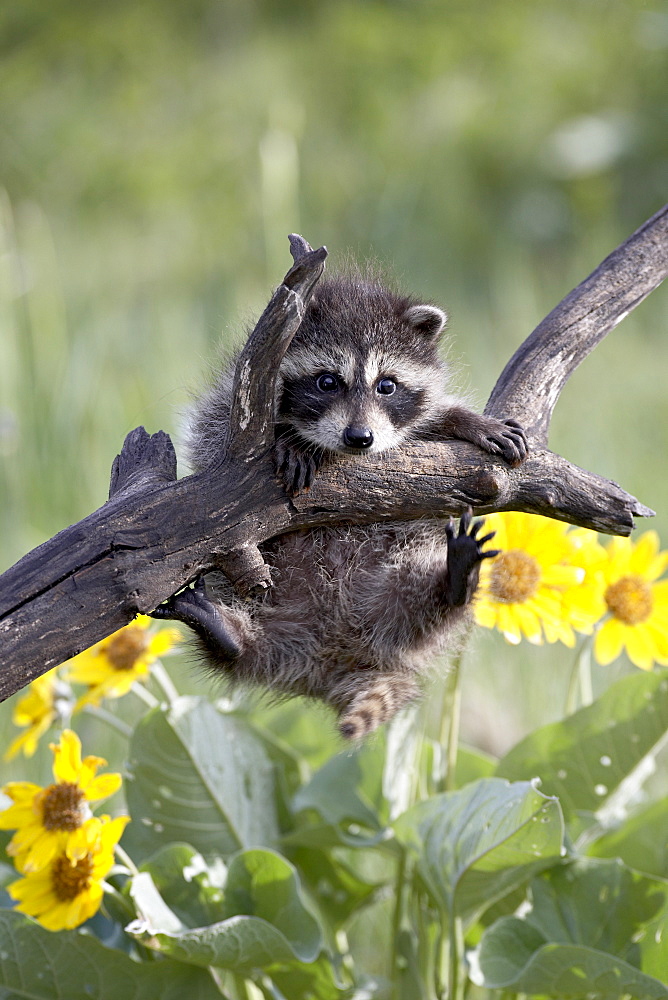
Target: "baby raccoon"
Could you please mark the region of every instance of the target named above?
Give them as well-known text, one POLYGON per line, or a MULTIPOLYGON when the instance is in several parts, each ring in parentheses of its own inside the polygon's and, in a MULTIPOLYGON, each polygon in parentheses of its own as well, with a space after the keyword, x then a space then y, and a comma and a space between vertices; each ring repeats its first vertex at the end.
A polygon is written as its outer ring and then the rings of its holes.
MULTIPOLYGON (((208 664, 233 681, 259 686, 274 693, 311 696, 330 704, 338 714, 340 734, 351 739, 361 739, 419 695, 421 678, 437 652, 455 647, 477 584, 480 561, 498 554, 485 547, 493 535, 478 536, 482 521, 472 524, 470 510, 461 519, 457 533, 451 521, 430 520, 304 530, 274 538, 260 546, 274 583, 262 603, 240 601, 224 574, 212 573, 156 610, 156 616, 181 620, 194 629, 208 664)), ((518 424, 475 414, 449 395, 449 369, 436 352, 447 317, 440 309, 394 294, 377 282, 357 277, 321 280, 280 366, 276 400, 276 470, 286 489, 292 496, 310 486, 319 468, 334 454, 356 456, 385 452, 412 438, 464 439, 516 466, 527 456, 526 438, 518 424)), ((190 463, 198 471, 218 460, 228 440, 233 364, 193 409, 188 444, 190 463)))

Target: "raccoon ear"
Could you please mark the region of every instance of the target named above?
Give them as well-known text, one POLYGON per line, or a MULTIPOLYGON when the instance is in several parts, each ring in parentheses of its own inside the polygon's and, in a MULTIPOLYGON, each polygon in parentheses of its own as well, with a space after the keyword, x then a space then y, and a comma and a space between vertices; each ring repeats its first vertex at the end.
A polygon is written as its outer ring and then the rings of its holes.
POLYGON ((409 307, 405 312, 403 318, 415 329, 430 339, 436 339, 443 329, 447 321, 447 314, 436 306, 425 304, 421 304, 409 307))

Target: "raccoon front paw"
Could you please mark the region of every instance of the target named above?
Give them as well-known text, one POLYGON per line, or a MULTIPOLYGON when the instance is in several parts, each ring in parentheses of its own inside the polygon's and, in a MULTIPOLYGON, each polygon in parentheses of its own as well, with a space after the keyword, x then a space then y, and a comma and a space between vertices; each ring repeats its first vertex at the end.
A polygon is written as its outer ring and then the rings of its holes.
POLYGON ((486 425, 484 434, 480 442, 480 446, 490 453, 499 455, 512 467, 519 465, 526 459, 529 449, 525 432, 521 425, 512 419, 501 420, 494 418, 486 418, 486 425))
POLYGON ((472 523, 472 510, 470 506, 460 519, 459 531, 456 535, 454 522, 451 517, 445 528, 447 539, 447 577, 445 591, 446 603, 452 607, 465 605, 471 598, 477 585, 480 561, 495 557, 501 551, 483 548, 494 537, 495 531, 478 538, 478 534, 484 525, 484 518, 472 523))
POLYGON ((218 605, 209 598, 203 576, 199 576, 192 588, 187 588, 170 597, 167 601, 157 607, 149 615, 157 619, 179 621, 190 627, 203 639, 207 646, 226 659, 236 659, 241 651, 238 644, 230 634, 218 605))
POLYGON ((300 492, 307 491, 313 483, 316 474, 322 463, 316 452, 307 451, 295 444, 289 444, 279 438, 276 442, 274 452, 275 463, 277 474, 290 496, 297 496, 300 492))

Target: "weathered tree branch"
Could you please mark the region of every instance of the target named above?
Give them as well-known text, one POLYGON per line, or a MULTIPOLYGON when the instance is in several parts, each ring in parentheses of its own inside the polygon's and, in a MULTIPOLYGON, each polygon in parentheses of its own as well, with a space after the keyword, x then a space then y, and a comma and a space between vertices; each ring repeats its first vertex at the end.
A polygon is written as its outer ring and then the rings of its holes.
POLYGON ((535 329, 510 359, 491 393, 485 412, 495 415, 504 414, 521 422, 535 446, 547 446, 550 419, 560 393, 571 374, 607 333, 617 325, 665 278, 668 271, 668 206, 664 206, 601 263, 595 271, 563 299, 535 329))
POLYGON ((203 571, 222 567, 244 594, 270 585, 258 544, 286 531, 326 524, 361 523, 459 514, 469 503, 477 513, 511 509, 540 513, 609 533, 629 534, 635 517, 654 513, 614 483, 576 467, 545 448, 551 413, 566 379, 597 342, 665 278, 668 267, 668 210, 666 206, 613 253, 538 326, 507 365, 489 399, 486 413, 517 418, 528 429, 532 450, 528 460, 515 470, 463 441, 414 443, 382 458, 339 459, 321 471, 310 493, 290 500, 275 477, 271 458, 276 371, 324 267, 325 249, 313 251, 301 237, 290 237, 295 263, 264 312, 238 361, 231 447, 216 468, 176 481, 176 458, 169 437, 161 432, 150 437, 141 427, 130 434, 113 465, 110 500, 98 510, 25 556, 0 578, 0 699, 8 696, 45 671, 128 623, 137 612, 148 612, 203 571))

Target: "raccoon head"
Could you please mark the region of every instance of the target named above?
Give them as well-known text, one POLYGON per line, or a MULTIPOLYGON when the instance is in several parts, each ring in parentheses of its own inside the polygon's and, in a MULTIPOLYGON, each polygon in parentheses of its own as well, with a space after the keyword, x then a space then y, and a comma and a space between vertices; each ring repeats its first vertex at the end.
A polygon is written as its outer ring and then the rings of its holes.
POLYGON ((438 341, 447 319, 442 309, 397 296, 377 284, 340 279, 329 281, 319 288, 281 365, 277 419, 309 444, 331 451, 358 454, 384 452, 398 446, 418 428, 430 422, 443 407, 447 390, 447 370, 437 354, 438 341))

